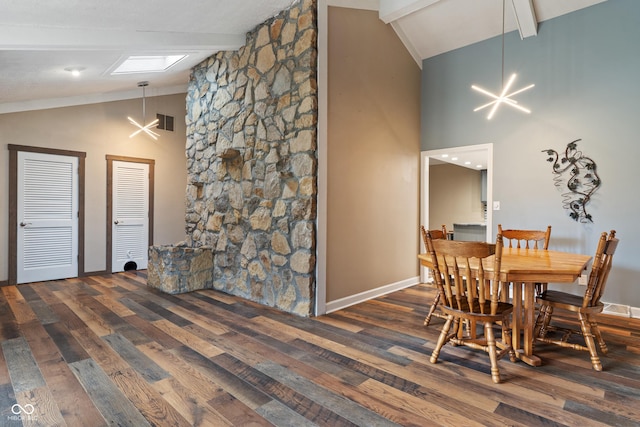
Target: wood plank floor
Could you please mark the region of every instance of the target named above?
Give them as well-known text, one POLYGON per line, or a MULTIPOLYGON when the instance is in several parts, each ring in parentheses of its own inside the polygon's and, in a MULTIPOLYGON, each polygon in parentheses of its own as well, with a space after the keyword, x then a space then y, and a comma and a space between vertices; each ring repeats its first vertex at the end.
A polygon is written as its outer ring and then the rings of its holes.
POLYGON ((538 345, 536 349, 546 363, 537 368, 503 359, 500 363, 503 384, 492 384, 487 355, 467 348, 446 346, 437 365, 428 361, 443 320, 437 319, 427 329, 421 325, 434 289, 423 284, 311 320, 292 316, 211 290, 173 296, 147 289, 145 272, 129 273, 47 282, 0 288, 0 426, 36 425, 49 426, 223 426, 227 425, 330 426, 442 426, 534 425, 555 426, 640 426, 640 321, 603 315, 603 332, 611 353, 603 358, 604 372, 592 371, 587 353, 538 345))

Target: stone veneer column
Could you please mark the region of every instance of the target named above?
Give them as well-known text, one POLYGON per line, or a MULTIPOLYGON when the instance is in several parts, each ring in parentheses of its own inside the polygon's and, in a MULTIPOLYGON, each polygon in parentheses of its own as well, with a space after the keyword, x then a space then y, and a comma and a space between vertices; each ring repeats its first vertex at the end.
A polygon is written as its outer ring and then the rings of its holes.
POLYGON ((188 246, 210 246, 214 248, 214 288, 286 311, 306 316, 312 313, 315 284, 315 272, 317 173, 317 96, 316 73, 317 43, 316 4, 314 0, 302 0, 247 34, 247 44, 235 52, 219 52, 192 70, 187 97, 187 138, 186 149, 188 172, 186 227, 188 246))

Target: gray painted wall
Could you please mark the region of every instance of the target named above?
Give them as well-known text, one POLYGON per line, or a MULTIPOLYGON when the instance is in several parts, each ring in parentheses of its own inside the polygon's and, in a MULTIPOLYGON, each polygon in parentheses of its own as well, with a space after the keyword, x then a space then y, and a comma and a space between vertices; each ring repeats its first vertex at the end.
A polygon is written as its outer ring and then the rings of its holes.
MULTIPOLYGON (((517 101, 533 111, 529 116, 508 107, 501 107, 491 121, 486 120, 486 112, 473 112, 474 108, 489 101, 486 97, 471 90, 472 83, 497 92, 501 85, 501 38, 498 37, 425 60, 422 75, 421 150, 428 150, 487 143, 494 143, 494 200, 501 202, 501 210, 493 213, 494 234, 499 223, 508 228, 543 228, 548 224, 553 225, 550 249, 593 254, 600 232, 616 229, 621 241, 604 299, 608 302, 640 307, 640 284, 637 278, 640 268, 640 226, 638 220, 640 205, 637 186, 640 181, 640 28, 640 2, 636 0, 611 0, 540 24, 538 36, 521 40, 516 31, 505 35, 505 80, 513 71, 518 73, 515 89, 535 82, 536 87, 517 96, 517 101), (561 192, 554 187, 550 164, 544 149, 563 151, 568 143, 582 137, 577 148, 594 160, 603 183, 588 207, 594 224, 575 223, 562 207, 561 192)), ((574 285, 567 290, 583 292, 585 288, 574 285)))

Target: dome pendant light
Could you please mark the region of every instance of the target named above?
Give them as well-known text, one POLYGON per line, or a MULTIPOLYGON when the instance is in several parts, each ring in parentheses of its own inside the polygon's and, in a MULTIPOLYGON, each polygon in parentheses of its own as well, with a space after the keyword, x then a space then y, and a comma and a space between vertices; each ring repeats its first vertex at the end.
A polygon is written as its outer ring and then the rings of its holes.
POLYGON ((157 118, 149 124, 145 124, 146 120, 146 107, 145 88, 150 84, 146 81, 138 82, 138 87, 142 87, 142 116, 143 124, 141 125, 134 120, 130 117, 127 117, 131 124, 139 128, 129 136, 131 138, 142 132, 146 133, 156 141, 159 134, 151 130, 157 126, 159 121, 157 118))
POLYGON ((522 106, 515 100, 512 97, 529 89, 533 88, 536 84, 531 84, 523 88, 510 93, 509 92, 518 74, 514 73, 510 76, 506 86, 504 82, 504 45, 505 23, 505 0, 503 0, 502 5, 502 76, 501 80, 502 84, 502 89, 499 94, 495 94, 480 87, 472 84, 471 88, 493 99, 493 100, 474 109, 474 112, 490 107, 492 107, 487 117, 488 121, 492 118, 501 104, 508 105, 521 111, 527 113, 531 113, 530 110, 522 106))

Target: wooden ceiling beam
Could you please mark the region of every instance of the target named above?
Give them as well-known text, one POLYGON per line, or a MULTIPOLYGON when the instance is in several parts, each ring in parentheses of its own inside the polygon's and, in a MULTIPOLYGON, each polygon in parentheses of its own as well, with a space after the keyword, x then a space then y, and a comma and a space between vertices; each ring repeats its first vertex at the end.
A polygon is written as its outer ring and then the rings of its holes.
POLYGON ((436 3, 441 0, 380 0, 379 11, 379 16, 382 21, 388 24, 412 13, 436 3))
POLYGON ((537 20, 533 4, 533 0, 511 0, 516 21, 521 38, 523 39, 528 37, 537 35, 537 20))

